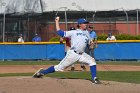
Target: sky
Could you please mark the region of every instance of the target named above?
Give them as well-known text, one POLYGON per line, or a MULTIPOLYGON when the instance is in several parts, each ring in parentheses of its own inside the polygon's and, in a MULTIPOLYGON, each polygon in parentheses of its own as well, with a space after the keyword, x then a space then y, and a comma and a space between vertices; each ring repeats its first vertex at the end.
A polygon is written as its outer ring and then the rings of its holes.
MULTIPOLYGON (((67 10, 82 11, 106 11, 118 9, 122 10, 120 9, 129 10, 140 9, 140 0, 42 0, 43 2, 44 9, 43 7, 44 12, 47 11, 56 11, 58 10, 65 11, 65 9, 67 10)), ((4 13, 3 12, 5 8, 6 7, 2 6, 1 2, 5 2, 7 6, 8 3, 11 3, 15 1, 20 2, 17 0, 0 0, 0 13, 4 13)), ((16 6, 20 8, 25 4, 19 4, 21 5, 16 4, 19 6, 16 6)), ((27 0, 23 0, 23 2, 25 1, 27 0)), ((20 9, 19 9, 19 10, 23 11, 20 9)))
POLYGON ((47 8, 46 6, 46 11, 49 10, 47 11, 52 10, 56 10, 60 7, 68 7, 69 9, 84 10, 93 11, 108 10, 112 10, 120 8, 122 8, 126 10, 137 9, 139 8, 140 10, 140 0, 57 0, 59 1, 55 0, 43 0, 46 2, 47 8))

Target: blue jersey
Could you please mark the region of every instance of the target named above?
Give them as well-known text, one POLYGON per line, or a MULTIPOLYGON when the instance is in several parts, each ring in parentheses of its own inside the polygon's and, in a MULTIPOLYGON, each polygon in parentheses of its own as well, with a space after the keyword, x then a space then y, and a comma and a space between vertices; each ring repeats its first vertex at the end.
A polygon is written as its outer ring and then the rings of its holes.
POLYGON ((91 31, 90 34, 90 38, 93 40, 97 39, 97 36, 95 32, 93 31, 91 31))
POLYGON ((37 36, 33 38, 32 41, 35 42, 41 42, 41 38, 37 36))

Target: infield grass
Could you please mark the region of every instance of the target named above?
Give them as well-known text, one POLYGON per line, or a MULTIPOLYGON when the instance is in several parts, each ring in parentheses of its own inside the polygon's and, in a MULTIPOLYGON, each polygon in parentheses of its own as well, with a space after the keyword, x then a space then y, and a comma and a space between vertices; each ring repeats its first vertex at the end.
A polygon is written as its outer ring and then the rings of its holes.
MULTIPOLYGON (((135 83, 139 83, 140 85, 140 77, 139 79, 140 75, 140 71, 98 71, 97 76, 98 76, 100 80, 115 81, 122 82, 135 83)), ((64 72, 62 73, 58 72, 56 73, 55 73, 47 75, 47 76, 52 77, 67 78, 73 78, 86 79, 91 80, 91 76, 90 72, 64 72)))
MULTIPOLYGON (((36 61, 0 61, 0 66, 5 65, 55 65, 59 63, 61 61, 43 61, 40 60, 36 61)), ((102 64, 115 65, 131 65, 140 66, 140 62, 138 61, 97 61, 97 64, 102 64)), ((77 62, 76 62, 76 64, 81 64, 77 62)))
MULTIPOLYGON (((140 71, 98 71, 97 73, 97 77, 98 76, 100 80, 115 81, 121 82, 136 83, 140 84, 140 71)), ((76 79, 74 78, 81 79, 86 79, 90 80, 91 79, 91 75, 89 71, 83 71, 79 72, 58 72, 46 75, 47 77, 60 78, 71 78, 76 79)), ((0 61, 0 66, 7 65, 51 65, 49 64, 53 65, 57 64, 61 61, 0 61)), ((135 65, 140 66, 140 62, 123 61, 119 62, 121 61, 117 62, 97 62, 97 64, 101 64, 116 65, 135 65)), ((0 74, 0 77, 15 76, 31 76, 34 74, 32 73, 7 73, 5 74, 0 74)))
MULTIPOLYGON (((116 81, 120 82, 135 83, 140 84, 140 71, 99 71, 98 70, 97 75, 102 82, 102 80, 111 81, 116 81)), ((91 80, 91 75, 89 71, 83 71, 79 72, 57 72, 46 75, 46 77, 58 78, 69 79, 82 79, 91 80)), ((32 73, 8 73, 6 74, 0 74, 0 77, 17 76, 31 76, 34 74, 32 73)))
POLYGON ((0 61, 0 66, 5 65, 51 65, 49 64, 54 65, 55 65, 59 63, 61 61, 42 61, 38 60, 40 61, 0 61))

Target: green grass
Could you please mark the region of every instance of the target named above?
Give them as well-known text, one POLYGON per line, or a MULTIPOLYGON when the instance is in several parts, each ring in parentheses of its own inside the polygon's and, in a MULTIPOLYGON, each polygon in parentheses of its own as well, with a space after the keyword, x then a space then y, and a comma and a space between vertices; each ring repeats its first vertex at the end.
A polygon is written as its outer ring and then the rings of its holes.
POLYGON ((0 61, 0 65, 55 65, 59 63, 61 61, 0 61))
MULTIPOLYGON (((139 79, 140 75, 140 71, 98 71, 97 76, 98 76, 100 80, 115 81, 122 82, 135 83, 139 83, 140 85, 140 77, 139 79)), ((58 73, 55 73, 47 75, 47 76, 52 77, 67 78, 75 78, 82 79, 86 79, 90 80, 91 79, 91 75, 90 72, 62 72, 64 73, 60 72, 56 72, 58 73)))
MULTIPOLYGON (((97 72, 97 76, 98 76, 100 80, 113 81, 123 82, 134 83, 140 84, 140 77, 139 79, 140 75, 140 71, 99 71, 97 72)), ((79 72, 57 72, 50 74, 46 75, 46 77, 59 78, 63 78, 78 79, 84 79, 91 80, 91 75, 89 71, 83 71, 79 72)), ((0 74, 0 77, 15 76, 31 76, 34 74, 32 73, 9 73, 7 74, 0 74)))
POLYGON ((129 65, 140 66, 140 62, 138 61, 107 61, 109 62, 103 61, 98 61, 97 64, 101 64, 114 65, 129 65))
POLYGON ((140 71, 100 71, 98 74, 98 75, 102 81, 103 80, 113 81, 124 82, 135 83, 139 83, 140 85, 140 71))
MULTIPOLYGON (((123 82, 136 83, 140 84, 140 71, 98 71, 97 76, 98 76, 100 80, 114 81, 123 82)), ((58 72, 46 75, 47 77, 62 78, 73 78, 82 79, 86 79, 90 80, 91 78, 90 72, 86 71, 88 72, 84 72, 80 71, 82 72, 58 72)), ((7 65, 55 65, 59 63, 61 61, 0 61, 0 66, 7 65)), ((110 62, 99 62, 98 60, 97 64, 115 65, 133 65, 140 66, 140 62, 122 61, 118 61, 120 62, 115 61, 114 63, 114 61, 110 62)), ((0 77, 17 76, 31 76, 34 74, 32 73, 7 73, 5 74, 0 74, 0 77)))
MULTIPOLYGON (((0 61, 0 65, 55 65, 59 63, 61 61, 0 61)), ((131 65, 140 66, 140 62, 134 61, 110 61, 112 62, 108 61, 109 62, 105 61, 97 61, 97 64, 101 64, 114 65, 131 65)), ((81 64, 77 62, 76 64, 81 64)))

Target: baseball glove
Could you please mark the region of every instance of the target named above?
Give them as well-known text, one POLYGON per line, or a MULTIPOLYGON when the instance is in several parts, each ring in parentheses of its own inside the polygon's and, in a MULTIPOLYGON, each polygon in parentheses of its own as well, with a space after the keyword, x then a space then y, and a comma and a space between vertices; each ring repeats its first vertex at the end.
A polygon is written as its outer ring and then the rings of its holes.
POLYGON ((89 49, 94 49, 94 43, 92 39, 90 42, 89 49))
POLYGON ((89 49, 94 49, 94 44, 90 44, 89 47, 89 49))
POLYGON ((90 41, 89 49, 91 49, 91 50, 96 48, 96 42, 95 44, 93 40, 90 41))

